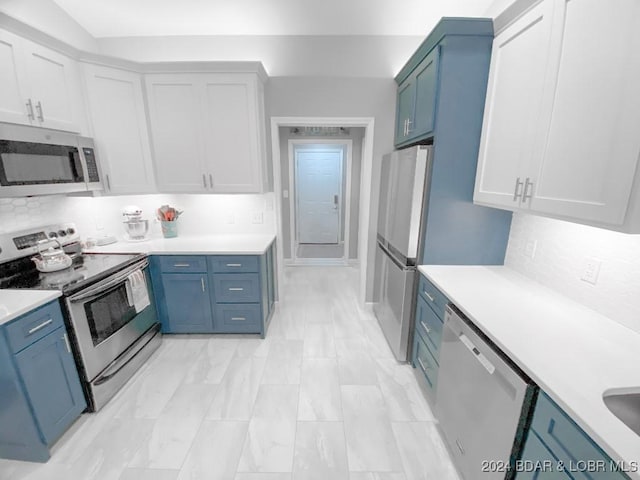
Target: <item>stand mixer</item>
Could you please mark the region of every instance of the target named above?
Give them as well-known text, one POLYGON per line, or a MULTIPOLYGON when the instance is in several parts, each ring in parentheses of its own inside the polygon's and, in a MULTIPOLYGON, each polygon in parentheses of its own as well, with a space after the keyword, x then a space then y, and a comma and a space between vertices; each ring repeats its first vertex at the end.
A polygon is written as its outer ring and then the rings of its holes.
POLYGON ((127 241, 134 242, 138 242, 148 240, 147 235, 149 228, 149 221, 142 218, 142 210, 140 207, 133 205, 124 207, 123 212, 123 223, 125 227, 125 237, 127 241))

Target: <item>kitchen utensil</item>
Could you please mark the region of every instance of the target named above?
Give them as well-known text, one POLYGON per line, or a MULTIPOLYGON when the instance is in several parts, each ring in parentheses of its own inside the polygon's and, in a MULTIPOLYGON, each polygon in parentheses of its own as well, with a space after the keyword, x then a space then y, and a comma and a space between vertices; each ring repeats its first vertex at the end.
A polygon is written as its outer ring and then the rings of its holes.
POLYGON ((38 250, 39 256, 32 257, 31 259, 36 264, 36 268, 41 272, 47 273, 59 271, 67 268, 71 266, 73 262, 71 258, 59 247, 57 248, 51 247, 43 251, 41 249, 42 243, 49 243, 48 239, 38 243, 38 250))

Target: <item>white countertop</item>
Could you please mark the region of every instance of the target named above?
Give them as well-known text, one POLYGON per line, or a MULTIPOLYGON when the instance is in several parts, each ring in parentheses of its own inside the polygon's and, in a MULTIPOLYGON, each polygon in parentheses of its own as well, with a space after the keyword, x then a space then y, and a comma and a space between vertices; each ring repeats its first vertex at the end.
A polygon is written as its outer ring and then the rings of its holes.
POLYGON ((207 235, 179 236, 175 238, 162 238, 141 242, 129 242, 121 240, 113 244, 85 249, 85 253, 127 253, 170 254, 205 255, 214 254, 231 254, 262 255, 276 238, 273 234, 225 234, 223 235, 207 235))
POLYGON ((56 290, 26 290, 0 289, 0 326, 51 301, 61 296, 61 292, 56 290))
MULTIPOLYGON (((616 461, 640 462, 640 437, 634 433, 607 409, 602 399, 604 391, 621 389, 621 393, 640 392, 640 334, 629 329, 598 313, 585 307, 506 267, 460 266, 420 266, 418 270, 428 278, 558 404, 616 461)), ((628 473, 631 477, 640 479, 640 473, 628 473)))

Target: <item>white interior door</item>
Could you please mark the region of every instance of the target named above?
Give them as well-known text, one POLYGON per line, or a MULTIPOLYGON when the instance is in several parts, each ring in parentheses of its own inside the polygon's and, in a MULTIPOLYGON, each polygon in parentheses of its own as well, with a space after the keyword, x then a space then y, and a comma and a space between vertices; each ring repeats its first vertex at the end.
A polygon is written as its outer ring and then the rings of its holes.
POLYGON ((297 233, 299 243, 326 244, 337 244, 339 240, 340 224, 340 211, 342 187, 342 171, 343 149, 333 149, 309 150, 297 149, 295 153, 297 233))

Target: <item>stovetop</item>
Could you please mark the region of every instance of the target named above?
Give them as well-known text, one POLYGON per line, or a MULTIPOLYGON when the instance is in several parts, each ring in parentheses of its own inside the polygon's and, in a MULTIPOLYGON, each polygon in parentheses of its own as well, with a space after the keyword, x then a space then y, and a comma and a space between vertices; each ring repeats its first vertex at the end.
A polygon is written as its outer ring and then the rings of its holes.
POLYGON ((0 265, 0 288, 51 290, 60 290, 64 295, 68 295, 102 279, 136 261, 145 258, 145 254, 76 254, 71 267, 56 272, 46 273, 39 272, 30 256, 14 260, 0 265))

